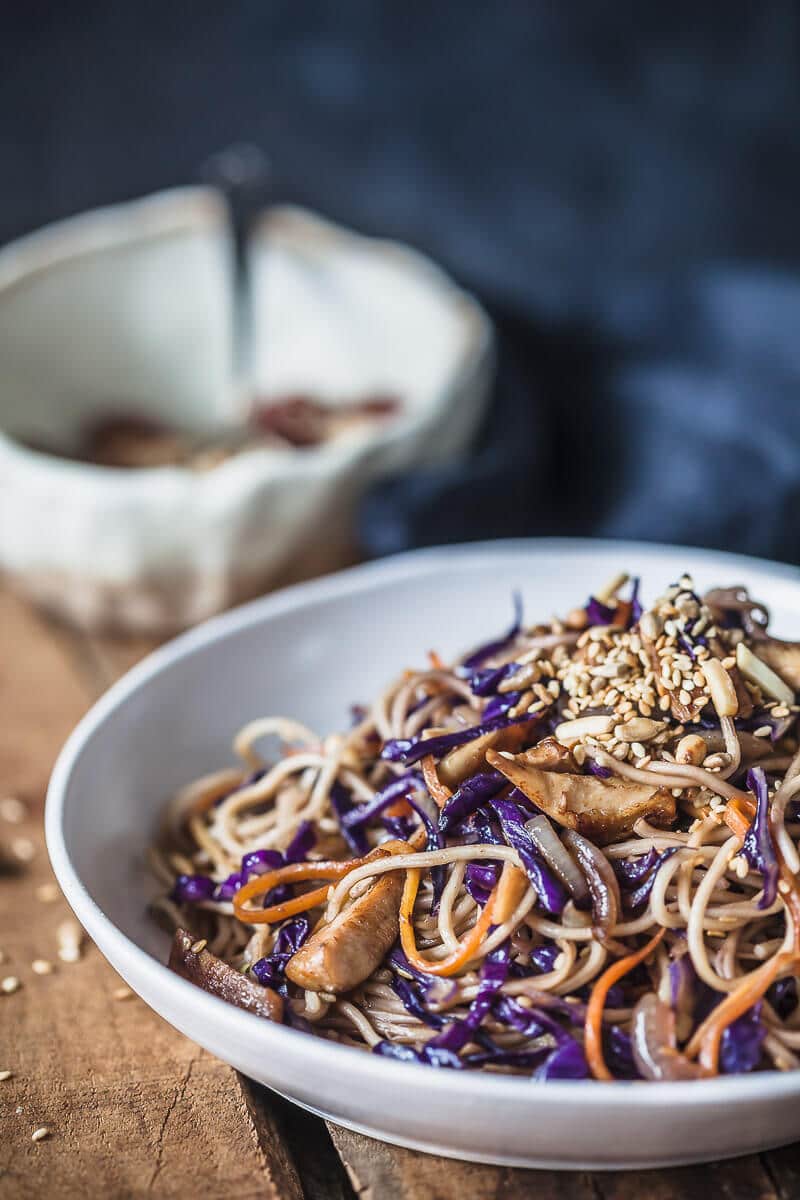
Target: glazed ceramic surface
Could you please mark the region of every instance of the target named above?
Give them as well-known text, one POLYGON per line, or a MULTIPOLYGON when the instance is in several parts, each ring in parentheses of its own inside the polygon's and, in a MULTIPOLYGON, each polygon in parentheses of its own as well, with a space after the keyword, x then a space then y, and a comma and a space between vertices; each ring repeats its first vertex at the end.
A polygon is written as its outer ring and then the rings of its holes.
POLYGON ((513 588, 520 588, 530 620, 574 607, 620 569, 642 575, 645 600, 688 570, 701 590, 713 584, 744 583, 771 608, 776 633, 796 637, 800 628, 800 570, 715 552, 634 544, 540 540, 417 552, 288 589, 209 622, 155 653, 114 686, 77 727, 55 767, 47 802, 47 840, 54 868, 72 908, 100 949, 133 989, 178 1029, 241 1071, 338 1123, 399 1144, 464 1158, 515 1165, 573 1168, 626 1168, 684 1163, 751 1152, 800 1138, 800 1073, 769 1073, 685 1083, 532 1082, 522 1078, 447 1071, 394 1062, 271 1024, 204 993, 164 967, 168 938, 147 918, 146 907, 155 890, 146 870, 145 852, 166 798, 184 782, 231 762, 231 739, 239 726, 257 715, 285 713, 325 733, 345 726, 352 702, 368 700, 407 665, 421 665, 429 648, 450 657, 508 627, 513 588))
POLYGON ((244 377, 234 374, 231 254, 224 205, 212 189, 184 189, 93 212, 60 223, 0 249, 0 566, 39 600, 89 626, 112 625, 151 630, 175 630, 274 585, 334 568, 351 552, 354 508, 368 484, 385 475, 454 459, 467 445, 485 406, 493 371, 492 328, 481 307, 424 257, 398 244, 361 237, 295 207, 267 211, 247 247, 253 300, 252 351, 244 377), (403 405, 395 420, 367 424, 322 446, 302 450, 254 448, 202 473, 182 466, 137 471, 102 468, 36 452, 14 439, 73 447, 89 421, 104 416, 141 414, 206 435, 241 418, 252 396, 277 397, 300 391, 333 404, 376 393, 396 395, 403 405))

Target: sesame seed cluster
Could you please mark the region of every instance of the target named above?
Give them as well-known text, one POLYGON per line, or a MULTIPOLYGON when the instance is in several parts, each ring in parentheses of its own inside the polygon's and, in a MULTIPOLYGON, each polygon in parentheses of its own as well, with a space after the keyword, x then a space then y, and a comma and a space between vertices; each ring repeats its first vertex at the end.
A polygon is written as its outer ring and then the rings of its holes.
MULTIPOLYGON (((703 740, 685 729, 697 721, 708 705, 718 706, 720 666, 724 684, 732 690, 730 674, 737 666, 736 647, 745 638, 741 630, 718 629, 710 612, 695 593, 692 579, 683 575, 629 630, 618 624, 588 626, 586 611, 579 608, 562 621, 554 620, 546 632, 551 635, 571 634, 571 644, 558 644, 547 650, 540 644, 514 656, 520 668, 500 685, 500 692, 523 691, 510 716, 537 715, 557 701, 565 701, 556 736, 570 748, 580 765, 594 747, 641 768, 656 758, 695 763, 711 770, 723 770, 731 761, 725 752, 709 753, 703 740)), ((763 695, 758 685, 742 678, 739 685, 746 688, 754 706, 774 718, 789 716, 791 708, 763 695)), ((768 724, 754 730, 755 736, 770 737, 773 728, 768 724)))

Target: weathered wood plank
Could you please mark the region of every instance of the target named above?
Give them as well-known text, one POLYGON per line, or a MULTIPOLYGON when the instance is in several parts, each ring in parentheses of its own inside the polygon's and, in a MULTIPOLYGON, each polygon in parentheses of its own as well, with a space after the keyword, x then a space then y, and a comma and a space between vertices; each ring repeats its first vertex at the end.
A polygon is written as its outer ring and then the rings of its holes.
POLYGON ((43 793, 53 760, 67 733, 91 701, 96 687, 76 668, 82 649, 63 629, 57 633, 18 600, 0 590, 0 776, 3 792, 25 800, 29 812, 20 824, 0 817, 0 840, 9 847, 21 837, 33 845, 34 857, 18 874, 0 876, 0 946, 5 956, 0 975, 17 975, 22 985, 13 995, 0 994, 0 1070, 12 1070, 13 1077, 0 1084, 0 1194, 23 1198, 107 1196, 212 1197, 218 1196, 303 1198, 299 1177, 266 1107, 254 1114, 234 1072, 180 1036, 135 997, 116 998, 122 983, 93 947, 86 945, 78 963, 59 962, 55 927, 69 915, 64 900, 39 900, 37 889, 53 880, 40 831, 43 793), (30 966, 36 958, 55 964, 52 974, 37 975, 30 966), (35 1145, 30 1135, 43 1124, 53 1132, 35 1145))
POLYGON ((598 1196, 605 1200, 640 1200, 643 1196, 650 1200, 708 1200, 713 1197, 717 1200, 782 1200, 758 1155, 739 1159, 658 1171, 596 1173, 594 1177, 598 1196))
POLYGON ((328 1123, 331 1137, 346 1167, 354 1191, 360 1200, 465 1200, 466 1196, 471 1200, 544 1200, 594 1200, 597 1195, 591 1176, 582 1173, 520 1170, 466 1163, 391 1146, 328 1123))

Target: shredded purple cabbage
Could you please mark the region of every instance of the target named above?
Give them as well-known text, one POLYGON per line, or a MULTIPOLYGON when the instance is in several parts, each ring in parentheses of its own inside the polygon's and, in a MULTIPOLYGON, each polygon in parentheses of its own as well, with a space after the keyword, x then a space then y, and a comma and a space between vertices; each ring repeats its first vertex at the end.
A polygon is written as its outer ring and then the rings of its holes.
POLYGON ((776 898, 780 868, 769 824, 769 800, 767 779, 762 767, 753 767, 747 773, 747 786, 756 796, 756 813, 754 819, 745 836, 743 846, 743 853, 751 866, 763 874, 763 894, 758 903, 759 909, 769 908, 776 898))
POLYGON ((615 608, 610 607, 602 603, 591 595, 585 609, 586 614, 590 626, 600 625, 604 626, 612 623, 615 613, 615 608))
POLYGON ((519 668, 519 664, 515 662, 510 662, 495 668, 478 669, 464 674, 473 693, 477 696, 484 697, 494 695, 497 691, 500 684, 516 672, 519 668))
POLYGON ((450 750, 474 740, 484 734, 513 726, 529 723, 538 718, 525 714, 521 717, 510 719, 504 713, 474 726, 427 738, 420 734, 408 739, 390 739, 385 742, 380 757, 389 761, 411 765, 430 753, 437 760, 450 750))
POLYGON ((444 805, 439 818, 439 829, 443 832, 447 832, 473 814, 506 785, 506 778, 497 770, 487 770, 473 775, 463 782, 444 805))
POLYGON ((253 964, 251 972, 262 985, 271 987, 283 994, 286 990, 285 969, 287 963, 307 939, 310 929, 310 922, 307 916, 301 915, 284 924, 278 933, 273 949, 269 954, 253 964))
POLYGON ((762 1055, 762 1046, 767 1031, 761 1019, 761 1004, 760 1002, 729 1025, 723 1032, 720 1042, 719 1059, 721 1072, 727 1074, 745 1073, 753 1070, 759 1065, 762 1055))
POLYGON ((472 1001, 464 1018, 452 1020, 427 1046, 431 1048, 442 1049, 457 1053, 473 1040, 480 1025, 490 1011, 496 996, 508 977, 510 950, 507 941, 487 955, 481 966, 477 994, 472 1001))
POLYGON ((198 903, 212 899, 216 888, 214 881, 206 875, 196 874, 191 875, 181 874, 176 879, 171 893, 170 898, 178 903, 198 903))
POLYGON ((466 869, 464 883, 467 891, 474 900, 483 907, 488 901, 492 890, 498 881, 500 868, 498 864, 489 861, 469 863, 466 869))
POLYGON ((358 858, 368 853, 369 847, 364 830, 360 825, 355 825, 351 828, 344 823, 345 817, 353 807, 353 800, 351 794, 337 779, 332 786, 330 793, 331 804, 338 821, 341 832, 352 854, 358 858))
POLYGON ((538 1081, 567 1080, 582 1080, 588 1078, 590 1073, 582 1045, 574 1039, 570 1038, 554 1048, 535 1072, 533 1078, 538 1081))
POLYGON ((633 890, 625 893, 623 897, 623 902, 627 908, 634 910, 644 904, 648 898, 656 880, 660 866, 677 852, 677 847, 670 847, 659 854, 652 868, 643 882, 633 890))
POLYGON ((546 911, 555 914, 562 913, 568 897, 564 887, 542 860, 524 824, 529 818, 516 803, 510 800, 496 797, 488 803, 497 816, 507 844, 517 851, 530 881, 537 893, 538 900, 546 911))
POLYGON ((521 593, 515 591, 513 595, 514 615, 514 622, 508 632, 500 638, 485 644, 473 652, 463 663, 463 668, 470 671, 479 666, 488 658, 502 651, 516 638, 522 626, 523 610, 521 593))
POLYGON ((533 949, 530 954, 530 960, 532 964, 538 972, 544 974, 553 971, 555 967, 555 963, 561 952, 559 947, 551 945, 541 945, 533 949))
POLYGON ((655 864, 658 857, 658 853, 652 845, 645 855, 626 859, 611 860, 611 865, 622 887, 634 887, 641 882, 650 872, 655 864))

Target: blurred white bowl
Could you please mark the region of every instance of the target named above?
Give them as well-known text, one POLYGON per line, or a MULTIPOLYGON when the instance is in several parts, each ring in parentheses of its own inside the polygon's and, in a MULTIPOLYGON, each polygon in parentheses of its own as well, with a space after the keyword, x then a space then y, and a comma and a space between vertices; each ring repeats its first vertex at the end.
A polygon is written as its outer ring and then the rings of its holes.
POLYGON ((400 245, 358 236, 297 208, 270 209, 255 230, 249 249, 254 305, 253 378, 233 378, 231 344, 233 326, 229 235, 223 201, 214 190, 193 188, 168 192, 64 221, 3 248, 0 262, 0 566, 37 600, 88 626, 165 630, 189 624, 269 586, 332 568, 352 541, 354 506, 367 485, 380 476, 448 460, 464 449, 485 407, 493 371, 492 327, 481 307, 426 258, 400 245), (246 394, 280 395, 299 391, 333 403, 377 392, 396 394, 404 403, 398 417, 319 447, 300 450, 250 449, 203 473, 182 466, 132 470, 90 466, 35 451, 13 439, 68 444, 91 417, 137 413, 202 431, 226 421, 246 394))

